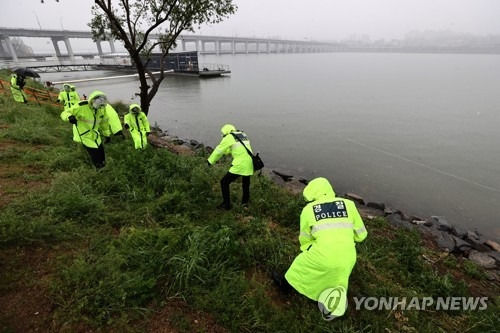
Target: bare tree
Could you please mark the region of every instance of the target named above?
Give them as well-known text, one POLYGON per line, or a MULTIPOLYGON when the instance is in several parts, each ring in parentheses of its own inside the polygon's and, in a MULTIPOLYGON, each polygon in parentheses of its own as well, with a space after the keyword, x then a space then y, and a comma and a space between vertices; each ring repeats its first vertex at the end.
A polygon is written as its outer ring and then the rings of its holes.
POLYGON ((95 0, 95 4, 92 8, 93 19, 89 25, 92 30, 94 40, 100 40, 112 38, 123 42, 138 72, 140 83, 140 90, 141 108, 147 114, 149 110, 149 106, 164 78, 164 60, 169 51, 176 46, 176 40, 182 31, 194 31, 194 27, 203 24, 216 24, 236 11, 237 7, 231 0, 100 0, 95 0), (160 75, 155 78, 147 67, 152 52, 157 46, 161 50, 160 63, 160 75), (159 35, 158 40, 152 41, 150 36, 154 33, 159 35), (151 78, 152 86, 148 85, 146 74, 151 78))

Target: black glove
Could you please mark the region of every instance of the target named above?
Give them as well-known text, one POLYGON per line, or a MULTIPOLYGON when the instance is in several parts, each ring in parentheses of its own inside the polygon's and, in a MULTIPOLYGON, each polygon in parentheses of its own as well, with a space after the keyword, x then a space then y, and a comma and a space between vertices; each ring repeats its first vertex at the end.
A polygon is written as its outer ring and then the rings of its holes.
POLYGON ((77 120, 75 116, 73 115, 72 115, 68 117, 69 122, 76 125, 77 124, 77 120))
POLYGON ((61 101, 58 99, 55 101, 58 103, 61 101))
POLYGON ((212 165, 207 159, 207 163, 210 168, 212 165))
POLYGON ((130 126, 126 123, 124 126, 125 129, 129 129, 130 126))
POLYGON ((104 143, 108 143, 112 140, 111 139, 110 137, 104 137, 104 143))
POLYGON ((151 133, 152 132, 146 132, 146 134, 148 137, 151 133))

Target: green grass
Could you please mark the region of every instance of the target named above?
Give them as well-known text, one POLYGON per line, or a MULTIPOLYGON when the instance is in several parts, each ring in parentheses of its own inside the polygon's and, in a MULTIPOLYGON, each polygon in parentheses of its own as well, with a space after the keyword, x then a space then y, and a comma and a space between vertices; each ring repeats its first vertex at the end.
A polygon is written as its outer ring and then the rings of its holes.
MULTIPOLYGON (((143 330, 152 314, 173 299, 180 300, 189 311, 175 313, 170 320, 180 331, 189 332, 195 330, 190 312, 205 314, 230 331, 239 332, 452 332, 492 332, 500 325, 497 314, 498 308, 491 302, 487 311, 438 311, 356 311, 351 301, 346 315, 331 322, 323 321, 315 303, 299 295, 282 295, 275 289, 269 276, 273 269, 285 271, 298 253, 299 215, 304 203, 300 196, 293 196, 264 177, 252 177, 250 210, 237 205, 241 195, 241 183, 236 182, 231 189, 235 205, 231 212, 222 212, 214 209, 220 200, 219 181, 226 171, 229 163, 207 168, 205 160, 208 153, 202 152, 194 157, 179 156, 160 149, 135 150, 130 139, 116 140, 106 146, 107 166, 98 172, 92 168, 84 150, 71 140, 71 127, 59 119, 59 109, 16 105, 7 98, 0 96, 0 122, 5 128, 0 135, 0 142, 10 142, 12 146, 0 151, 0 164, 20 167, 11 176, 25 183, 34 182, 37 186, 9 202, 0 212, 0 251, 81 243, 71 254, 59 256, 57 268, 50 279, 50 296, 55 306, 52 319, 55 329, 83 324, 98 330, 143 330)), ((425 260, 423 255, 433 252, 422 247, 420 235, 413 231, 392 229, 384 218, 366 222, 369 235, 366 241, 358 245, 358 260, 350 279, 349 296, 445 297, 471 295, 468 282, 453 278, 452 271, 462 267, 453 259, 444 260, 441 270, 425 260)), ((464 270, 469 277, 480 279, 483 273, 479 268, 465 263, 464 270)), ((16 279, 7 272, 0 274, 12 281, 16 279)), ((498 296, 498 285, 490 294, 498 296)))
POLYGON ((478 265, 471 261, 465 261, 462 266, 463 271, 470 277, 476 279, 480 280, 484 280, 486 278, 486 274, 485 273, 478 265))

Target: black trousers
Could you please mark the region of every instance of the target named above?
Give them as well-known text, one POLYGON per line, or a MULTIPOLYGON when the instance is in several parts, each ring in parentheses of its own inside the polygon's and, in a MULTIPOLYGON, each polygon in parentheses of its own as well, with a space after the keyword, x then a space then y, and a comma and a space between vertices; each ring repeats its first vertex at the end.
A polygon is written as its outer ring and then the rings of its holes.
POLYGON ((225 176, 220 181, 223 200, 223 204, 226 206, 230 206, 230 184, 234 181, 240 177, 242 177, 242 187, 243 193, 242 200, 242 204, 248 203, 250 198, 250 176, 243 176, 227 172, 225 176))
POLYGON ((273 272, 272 275, 274 282, 281 291, 287 293, 291 291, 295 290, 289 283, 286 279, 284 275, 285 274, 280 274, 276 272, 273 272))
POLYGON ((105 163, 105 153, 103 144, 102 143, 97 147, 99 148, 92 148, 84 146, 88 153, 90 157, 92 162, 96 168, 97 169, 104 167, 105 163))

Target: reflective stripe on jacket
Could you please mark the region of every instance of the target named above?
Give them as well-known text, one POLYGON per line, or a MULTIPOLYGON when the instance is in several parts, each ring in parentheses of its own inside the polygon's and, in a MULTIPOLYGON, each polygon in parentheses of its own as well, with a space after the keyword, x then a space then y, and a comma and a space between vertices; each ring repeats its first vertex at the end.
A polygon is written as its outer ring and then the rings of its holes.
POLYGON ((72 107, 77 105, 80 100, 78 93, 74 91, 66 92, 68 91, 61 91, 58 97, 58 100, 62 101, 64 105, 64 110, 66 110, 72 107))

